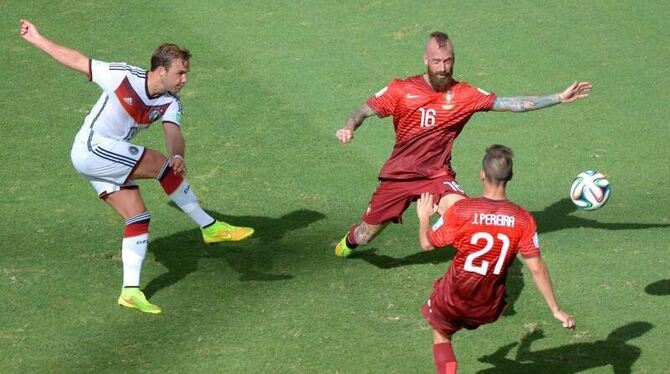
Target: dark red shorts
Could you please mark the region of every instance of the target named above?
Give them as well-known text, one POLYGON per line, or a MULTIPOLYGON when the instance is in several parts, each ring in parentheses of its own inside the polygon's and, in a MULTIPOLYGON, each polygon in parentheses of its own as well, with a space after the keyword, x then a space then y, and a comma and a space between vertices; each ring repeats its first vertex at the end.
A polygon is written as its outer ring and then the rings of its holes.
POLYGON ((469 318, 465 320, 451 316, 446 315, 442 310, 431 305, 432 294, 431 296, 422 307, 422 313, 424 317, 433 328, 444 335, 450 336, 462 329, 473 330, 484 324, 492 323, 500 317, 506 308, 506 304, 492 317, 484 317, 480 320, 469 318))
POLYGON ((422 193, 429 192, 433 194, 434 202, 437 204, 442 197, 449 194, 455 194, 467 196, 452 176, 443 176, 432 179, 426 179, 407 181, 384 180, 380 181, 379 186, 373 194, 366 211, 361 218, 365 223, 379 225, 390 221, 396 223, 402 223, 402 215, 412 202, 418 199, 422 193))

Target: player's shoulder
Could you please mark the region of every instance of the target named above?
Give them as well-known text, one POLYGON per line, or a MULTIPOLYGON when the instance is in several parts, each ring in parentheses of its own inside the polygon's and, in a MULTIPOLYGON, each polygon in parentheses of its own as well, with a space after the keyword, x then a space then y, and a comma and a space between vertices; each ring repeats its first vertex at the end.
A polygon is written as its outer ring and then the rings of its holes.
POLYGON ((399 78, 397 77, 392 79, 388 86, 390 87, 402 89, 423 84, 422 82, 423 80, 422 75, 413 76, 404 78, 399 78))
POLYGON ((482 94, 488 96, 492 93, 484 89, 477 85, 474 85, 469 82, 465 81, 456 81, 456 84, 454 85, 454 89, 460 91, 472 93, 472 94, 477 93, 482 94))
POLYGON ((135 66, 129 64, 125 62, 110 62, 107 63, 109 71, 114 71, 129 74, 141 78, 146 78, 146 70, 140 67, 135 66))

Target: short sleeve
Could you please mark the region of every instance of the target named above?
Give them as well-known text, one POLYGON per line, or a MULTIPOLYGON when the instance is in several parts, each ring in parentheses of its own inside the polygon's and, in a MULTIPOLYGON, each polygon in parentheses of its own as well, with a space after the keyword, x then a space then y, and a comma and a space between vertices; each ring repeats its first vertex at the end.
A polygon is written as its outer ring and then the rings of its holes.
POLYGON ((401 95, 398 94, 399 88, 398 80, 393 80, 391 83, 377 92, 374 96, 369 99, 367 103, 377 114, 381 118, 386 117, 393 114, 398 103, 398 99, 401 95))
POLYGON ((452 243, 456 235, 458 227, 457 217, 455 212, 454 205, 451 206, 443 216, 444 224, 435 230, 428 230, 428 238, 430 242, 434 247, 439 248, 444 247, 452 243))
POLYGON ((99 85, 104 90, 108 92, 114 91, 118 86, 126 75, 129 67, 126 63, 108 63, 92 59, 90 61, 89 80, 99 85))
POLYGON ((528 258, 535 257, 540 255, 540 249, 539 240, 537 232, 537 227, 534 218, 529 213, 528 215, 529 222, 528 225, 524 231, 518 245, 519 252, 524 258, 528 258))
POLYGON ((488 92, 480 88, 473 88, 473 97, 472 101, 475 111, 488 111, 492 109, 496 99, 496 94, 488 92))
POLYGON ((162 117, 162 123, 168 122, 173 123, 181 127, 182 117, 182 107, 181 103, 179 99, 175 97, 175 99, 168 107, 162 117))

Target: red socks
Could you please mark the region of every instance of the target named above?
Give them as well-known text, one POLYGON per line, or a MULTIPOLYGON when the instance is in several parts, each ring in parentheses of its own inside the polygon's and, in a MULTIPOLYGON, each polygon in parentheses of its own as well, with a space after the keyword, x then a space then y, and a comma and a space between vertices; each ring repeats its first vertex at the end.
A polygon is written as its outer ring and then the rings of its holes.
POLYGON ((457 362, 450 342, 444 342, 446 343, 433 344, 433 350, 434 358, 436 366, 436 374, 456 374, 457 370, 457 362))
POLYGON ((183 180, 183 176, 178 176, 173 173, 171 167, 166 166, 158 179, 162 187, 168 196, 170 195, 179 187, 183 180))

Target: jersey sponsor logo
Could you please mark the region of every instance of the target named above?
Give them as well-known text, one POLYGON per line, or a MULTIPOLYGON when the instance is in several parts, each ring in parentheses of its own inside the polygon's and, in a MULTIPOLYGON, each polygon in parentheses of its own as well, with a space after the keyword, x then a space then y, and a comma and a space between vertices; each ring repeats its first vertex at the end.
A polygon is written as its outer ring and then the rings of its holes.
POLYGON ((406 94, 406 98, 411 99, 413 99, 421 97, 420 95, 408 94, 410 93, 406 94))
POLYGON ((377 92, 376 92, 374 96, 376 97, 380 97, 381 96, 388 90, 388 86, 386 86, 380 90, 377 92))
POLYGON ((485 90, 481 89, 482 88, 477 88, 477 92, 478 91, 483 94, 488 96, 489 95, 491 94, 485 90))

